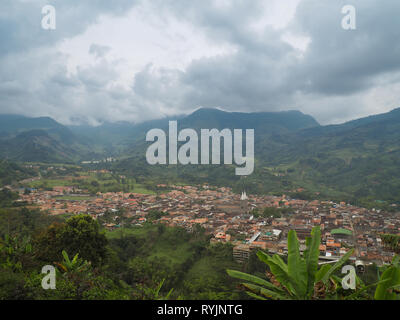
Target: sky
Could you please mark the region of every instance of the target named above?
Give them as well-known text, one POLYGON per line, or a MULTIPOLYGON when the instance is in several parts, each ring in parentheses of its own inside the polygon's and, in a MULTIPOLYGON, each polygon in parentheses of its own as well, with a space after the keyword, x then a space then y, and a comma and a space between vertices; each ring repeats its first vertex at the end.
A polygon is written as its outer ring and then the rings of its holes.
POLYGON ((106 122, 126 121, 138 122, 181 114, 188 114, 201 107, 247 112, 298 110, 311 115, 322 124, 332 124, 389 111, 400 106, 400 0, 205 0, 199 1, 175 0, 1 0, 0 5, 0 113, 30 116, 49 116, 64 124, 85 124, 96 125, 106 122), (56 30, 42 29, 42 7, 52 4, 56 11, 56 30), (342 26, 344 5, 353 5, 356 10, 356 30, 345 30, 342 26))

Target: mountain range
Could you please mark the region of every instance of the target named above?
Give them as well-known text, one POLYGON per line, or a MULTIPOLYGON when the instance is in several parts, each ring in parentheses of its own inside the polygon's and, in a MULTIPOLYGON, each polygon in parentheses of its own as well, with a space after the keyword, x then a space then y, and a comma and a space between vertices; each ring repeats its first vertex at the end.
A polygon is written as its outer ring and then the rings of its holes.
POLYGON ((245 184, 249 192, 273 192, 304 193, 306 189, 312 195, 323 194, 330 198, 341 197, 348 197, 360 199, 378 199, 396 202, 400 200, 400 109, 395 109, 390 112, 359 119, 338 125, 321 126, 314 118, 297 111, 248 113, 228 112, 217 109, 200 109, 189 115, 150 121, 138 124, 124 122, 116 123, 108 123, 95 127, 86 125, 76 126, 64 126, 48 117, 32 118, 14 115, 0 115, 0 158, 16 161, 33 162, 67 162, 74 163, 84 160, 96 160, 111 156, 120 159, 115 165, 117 169, 131 173, 144 179, 165 179, 169 181, 202 182, 229 184, 239 189, 245 184), (253 175, 246 178, 235 177, 230 166, 191 166, 165 167, 149 166, 145 161, 145 151, 149 144, 144 140, 148 130, 155 128, 167 130, 169 120, 178 120, 179 129, 188 128, 199 129, 204 128, 255 129, 255 147, 256 169, 253 175))

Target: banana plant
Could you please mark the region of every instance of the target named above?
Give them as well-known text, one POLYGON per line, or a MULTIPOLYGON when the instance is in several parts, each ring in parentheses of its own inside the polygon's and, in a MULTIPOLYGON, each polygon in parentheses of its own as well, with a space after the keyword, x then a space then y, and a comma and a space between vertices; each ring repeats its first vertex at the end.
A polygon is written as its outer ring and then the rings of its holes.
POLYGON ((5 235, 4 240, 0 245, 0 249, 6 251, 9 255, 18 254, 23 254, 32 252, 31 238, 29 236, 21 237, 17 236, 11 237, 9 235, 5 235))
POLYGON ((321 232, 319 227, 313 227, 310 237, 306 239, 306 249, 303 256, 300 254, 299 243, 295 230, 290 230, 288 234, 288 260, 287 265, 280 256, 276 254, 271 256, 261 251, 257 253, 258 258, 268 266, 271 272, 267 274, 269 281, 256 276, 233 270, 226 270, 231 277, 246 281, 242 285, 246 290, 247 294, 254 298, 266 300, 266 299, 281 300, 303 300, 335 298, 336 291, 341 282, 333 275, 350 257, 353 253, 354 249, 349 251, 338 261, 333 266, 327 264, 318 269, 319 249, 321 238, 321 232))
POLYGON ((391 266, 385 266, 382 268, 383 272, 380 277, 381 283, 377 286, 374 297, 375 300, 400 300, 400 256, 395 256, 392 261, 391 266))
POLYGON ((88 269, 90 265, 90 262, 80 259, 78 253, 74 256, 72 260, 69 257, 66 251, 64 250, 63 249, 62 253, 64 260, 60 263, 56 263, 57 266, 65 273, 78 272, 82 272, 88 269))
POLYGON ((162 286, 163 286, 166 279, 163 279, 159 284, 155 291, 153 292, 154 294, 154 299, 157 300, 168 300, 174 289, 172 288, 165 296, 161 296, 160 293, 162 286))
MULTIPOLYGON (((162 295, 161 290, 166 280, 165 277, 157 286, 156 288, 155 288, 151 286, 139 285, 139 291, 141 291, 141 295, 140 299, 143 300, 170 300, 171 295, 175 289, 171 288, 167 294, 163 294, 162 295)), ((180 295, 177 299, 177 300, 181 300, 182 298, 180 295)))

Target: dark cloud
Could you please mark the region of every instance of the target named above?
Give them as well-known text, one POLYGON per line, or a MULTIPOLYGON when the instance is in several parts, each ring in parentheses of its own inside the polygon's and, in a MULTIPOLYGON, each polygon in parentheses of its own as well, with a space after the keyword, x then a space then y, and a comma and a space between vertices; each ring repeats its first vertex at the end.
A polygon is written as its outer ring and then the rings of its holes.
POLYGON ((49 46, 64 39, 83 32, 88 26, 96 22, 98 18, 101 14, 119 15, 124 13, 130 8, 135 5, 137 1, 133 0, 117 0, 113 1, 103 0, 54 0, 50 1, 46 0, 27 1, 19 0, 4 0, 0 2, 0 29, 2 44, 0 47, 0 55, 9 54, 24 51, 43 46, 49 46), (42 8, 49 4, 55 7, 57 15, 57 26, 56 30, 43 30, 41 25, 42 17, 42 8))
POLYGON ((303 0, 298 7, 295 21, 292 27, 294 32, 302 32, 308 35, 312 40, 304 59, 299 65, 296 71, 302 77, 307 80, 302 90, 324 94, 333 95, 342 94, 346 95, 366 89, 374 85, 376 77, 387 72, 399 71, 400 67, 400 20, 396 18, 396 13, 400 12, 400 1, 394 1, 356 0, 351 2, 356 7, 357 17, 357 29, 352 31, 342 30, 340 22, 342 18, 341 8, 349 1, 333 1, 303 0))
POLYGON ((271 111, 298 109, 316 116, 322 123, 337 122, 395 107, 400 72, 400 21, 396 16, 400 10, 400 2, 396 0, 377 1, 373 0, 352 0, 357 10, 357 30, 347 31, 341 28, 342 8, 349 1, 301 0, 293 20, 288 26, 278 29, 270 25, 255 29, 254 23, 263 19, 265 0, 211 1, 155 0, 148 4, 150 13, 166 21, 177 20, 191 25, 216 45, 227 45, 232 49, 226 53, 194 60, 184 69, 166 68, 149 64, 133 76, 131 87, 122 86, 118 83, 120 62, 108 56, 113 49, 105 44, 90 43, 89 52, 93 58, 93 64, 77 67, 75 74, 68 71, 67 57, 57 52, 55 45, 65 39, 81 34, 103 14, 122 15, 130 8, 140 2, 127 0, 113 1, 54 0, 51 4, 57 8, 57 31, 45 31, 40 28, 41 7, 49 1, 2 1, 0 5, 0 112, 34 115, 48 115, 67 123, 72 119, 89 122, 126 120, 139 121, 190 111, 200 106, 215 107, 238 111, 271 111), (288 33, 310 39, 307 50, 303 52, 282 40, 288 33))

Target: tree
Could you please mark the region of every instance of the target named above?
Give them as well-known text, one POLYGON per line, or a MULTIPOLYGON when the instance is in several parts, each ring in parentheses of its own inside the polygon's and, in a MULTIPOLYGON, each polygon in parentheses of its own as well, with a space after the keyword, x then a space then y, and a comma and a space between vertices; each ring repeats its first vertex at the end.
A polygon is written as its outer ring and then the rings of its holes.
POLYGON ((0 190, 0 206, 3 207, 11 207, 13 204, 14 200, 17 200, 19 197, 17 193, 13 192, 7 188, 2 188, 4 189, 0 190))
POLYGON ((35 256, 41 261, 45 263, 52 263, 60 259, 64 244, 60 236, 65 225, 57 222, 49 226, 35 237, 34 240, 35 256))
POLYGON ((100 232, 100 227, 97 221, 96 221, 87 215, 78 215, 70 218, 63 224, 53 224, 42 233, 37 239, 38 247, 37 255, 41 258, 49 262, 58 261, 61 259, 61 254, 62 250, 66 250, 74 255, 78 253, 82 259, 90 261, 95 267, 103 264, 106 257, 106 252, 107 240, 104 233, 100 232))
POLYGON ((91 186, 96 187, 94 188, 98 188, 100 185, 98 181, 94 180, 91 182, 91 186))
POLYGON ((299 300, 329 298, 335 298, 337 289, 341 282, 333 275, 345 262, 350 257, 354 250, 350 250, 337 262, 333 265, 325 264, 318 270, 319 249, 321 233, 319 227, 314 227, 311 234, 311 238, 307 238, 306 243, 306 249, 302 258, 299 248, 299 242, 295 231, 291 230, 288 235, 288 261, 287 265, 277 253, 272 257, 260 250, 257 254, 259 259, 269 266, 270 272, 266 272, 270 281, 252 275, 233 270, 227 270, 229 275, 248 282, 242 283, 251 297, 264 300, 268 299, 279 300, 299 300))
POLYGON ((166 226, 162 224, 159 224, 157 227, 157 231, 159 235, 161 235, 165 232, 166 228, 166 226))

